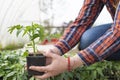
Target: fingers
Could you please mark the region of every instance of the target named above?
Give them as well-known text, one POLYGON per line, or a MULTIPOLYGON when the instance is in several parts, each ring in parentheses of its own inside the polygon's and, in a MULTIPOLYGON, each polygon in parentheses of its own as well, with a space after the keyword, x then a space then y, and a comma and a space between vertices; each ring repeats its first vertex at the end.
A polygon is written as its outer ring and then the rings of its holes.
POLYGON ((38 50, 37 48, 37 53, 39 54, 43 54, 44 55, 45 54, 45 50, 44 49, 42 50, 38 50))
POLYGON ((46 72, 48 69, 46 65, 46 67, 44 66, 45 67, 35 66, 30 66, 29 69, 41 72, 46 72))
POLYGON ((36 78, 44 80, 45 79, 51 77, 52 74, 49 72, 52 72, 48 69, 50 68, 45 67, 35 66, 31 66, 29 69, 41 72, 45 72, 43 75, 39 76, 33 76, 36 78))
POLYGON ((49 72, 47 73, 43 74, 45 75, 39 76, 34 76, 35 78, 42 79, 43 80, 48 78, 51 77, 51 73, 49 72))
POLYGON ((50 52, 48 54, 48 52, 44 54, 44 56, 53 58, 53 56, 54 54, 50 52))

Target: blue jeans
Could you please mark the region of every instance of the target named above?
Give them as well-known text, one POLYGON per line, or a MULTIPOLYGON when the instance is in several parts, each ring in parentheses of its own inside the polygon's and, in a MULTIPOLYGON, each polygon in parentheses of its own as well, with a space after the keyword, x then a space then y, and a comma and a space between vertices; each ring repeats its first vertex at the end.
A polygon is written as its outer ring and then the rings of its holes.
MULTIPOLYGON (((79 50, 85 49, 87 47, 96 40, 104 34, 111 26, 111 24, 106 24, 102 25, 96 26, 92 28, 91 28, 84 32, 80 40, 80 43, 78 49, 79 47, 79 50)), ((113 61, 120 60, 120 48, 118 51, 113 54, 111 54, 108 58, 107 56, 106 60, 113 61)))

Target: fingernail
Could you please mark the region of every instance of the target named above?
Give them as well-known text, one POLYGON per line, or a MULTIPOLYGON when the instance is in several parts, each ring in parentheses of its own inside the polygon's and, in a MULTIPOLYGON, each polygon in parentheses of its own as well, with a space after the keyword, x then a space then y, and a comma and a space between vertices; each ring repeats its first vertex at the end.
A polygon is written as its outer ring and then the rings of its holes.
POLYGON ((31 67, 30 65, 29 69, 33 68, 31 67))

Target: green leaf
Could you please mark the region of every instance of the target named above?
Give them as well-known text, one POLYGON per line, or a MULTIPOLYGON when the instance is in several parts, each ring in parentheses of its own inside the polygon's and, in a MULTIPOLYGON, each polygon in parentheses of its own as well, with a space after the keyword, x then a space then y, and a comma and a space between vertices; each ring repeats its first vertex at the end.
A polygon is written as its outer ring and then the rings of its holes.
POLYGON ((23 54, 24 57, 27 57, 29 53, 27 49, 23 54))
POLYGON ((12 26, 8 28, 8 32, 10 32, 10 34, 15 30, 19 30, 23 27, 20 25, 14 25, 16 26, 12 26))
POLYGON ((73 78, 73 75, 71 73, 67 73, 67 75, 71 78, 73 78))
POLYGON ((13 26, 18 30, 20 29, 24 26, 19 25, 15 25, 17 26, 13 26))
POLYGON ((25 36, 27 34, 28 30, 25 29, 23 35, 21 36, 25 36))
POLYGON ((22 29, 17 30, 16 36, 18 37, 18 36, 22 31, 24 29, 20 28, 22 29))
POLYGON ((8 32, 10 32, 10 35, 16 28, 16 26, 12 26, 8 28, 8 32))
POLYGON ((104 75, 101 68, 97 68, 96 71, 97 69, 98 74, 100 74, 100 76, 104 76, 104 75))
POLYGON ((6 75, 7 78, 12 76, 16 74, 18 72, 15 71, 13 71, 9 73, 6 75))
POLYGON ((40 37, 39 34, 33 34, 33 37, 32 35, 31 40, 35 40, 36 38, 40 37))

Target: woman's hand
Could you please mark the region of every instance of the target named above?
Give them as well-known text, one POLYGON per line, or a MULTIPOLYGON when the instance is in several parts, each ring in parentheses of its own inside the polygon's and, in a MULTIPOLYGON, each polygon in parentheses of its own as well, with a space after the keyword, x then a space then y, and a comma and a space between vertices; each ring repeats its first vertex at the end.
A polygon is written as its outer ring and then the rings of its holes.
POLYGON ((49 53, 47 53, 43 54, 47 57, 50 57, 52 60, 51 64, 50 64, 46 66, 40 66, 42 67, 38 66, 31 66, 30 69, 33 70, 41 72, 45 72, 45 74, 41 76, 35 76, 35 78, 41 79, 45 79, 50 77, 55 76, 67 70, 67 66, 68 64, 66 58, 63 57, 58 55, 51 52, 49 53))
MULTIPOLYGON (((33 70, 41 72, 45 72, 46 73, 41 76, 35 76, 35 78, 42 79, 47 79, 47 78, 55 76, 68 70, 68 59, 67 59, 62 56, 56 55, 58 54, 51 53, 47 53, 43 55, 47 56, 45 57, 50 57, 52 60, 51 64, 50 64, 46 66, 31 66, 30 69, 33 70)), ((82 61, 77 54, 76 55, 70 58, 70 69, 74 69, 83 65, 83 62, 82 61)))
POLYGON ((53 45, 37 45, 37 49, 39 53, 52 53, 56 54, 61 55, 61 53, 59 49, 53 45))

